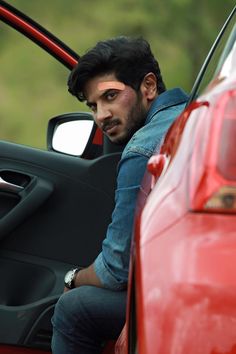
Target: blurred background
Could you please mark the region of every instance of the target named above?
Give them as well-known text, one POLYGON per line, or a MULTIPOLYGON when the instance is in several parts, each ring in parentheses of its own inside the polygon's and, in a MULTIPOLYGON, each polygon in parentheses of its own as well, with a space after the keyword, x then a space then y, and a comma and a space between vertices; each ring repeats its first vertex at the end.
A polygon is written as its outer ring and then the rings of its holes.
MULTIPOLYGON (((164 80, 168 88, 180 86, 189 92, 193 84, 197 74, 212 44, 225 20, 235 4, 235 0, 119 0, 115 1, 101 0, 53 0, 49 1, 25 0, 7 0, 10 4, 16 7, 45 27, 80 55, 93 46, 100 40, 120 35, 142 36, 149 41, 162 70, 164 80)), ((40 148, 46 149, 46 136, 48 119, 62 113, 81 110, 87 111, 86 105, 80 103, 68 93, 66 83, 69 71, 34 44, 12 29, 0 22, 0 65, 1 69, 0 90, 1 109, 0 114, 0 139, 3 139, 40 148)))

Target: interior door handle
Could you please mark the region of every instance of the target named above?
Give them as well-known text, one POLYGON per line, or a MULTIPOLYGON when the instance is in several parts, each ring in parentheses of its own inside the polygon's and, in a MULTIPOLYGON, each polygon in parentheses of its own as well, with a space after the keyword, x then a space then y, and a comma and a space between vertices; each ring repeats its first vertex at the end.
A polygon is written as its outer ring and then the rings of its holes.
POLYGON ((0 178, 0 191, 9 192, 17 193, 21 192, 24 188, 24 187, 5 181, 1 176, 0 178))

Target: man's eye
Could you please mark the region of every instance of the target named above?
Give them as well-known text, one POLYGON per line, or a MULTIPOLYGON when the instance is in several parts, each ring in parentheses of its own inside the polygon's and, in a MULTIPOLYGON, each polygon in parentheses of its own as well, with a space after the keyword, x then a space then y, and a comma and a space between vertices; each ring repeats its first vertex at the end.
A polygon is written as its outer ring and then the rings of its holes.
POLYGON ((92 112, 95 113, 96 113, 97 109, 96 105, 90 105, 89 107, 92 112))
POLYGON ((109 101, 114 99, 117 95, 117 92, 108 92, 106 95, 107 100, 109 100, 109 101))

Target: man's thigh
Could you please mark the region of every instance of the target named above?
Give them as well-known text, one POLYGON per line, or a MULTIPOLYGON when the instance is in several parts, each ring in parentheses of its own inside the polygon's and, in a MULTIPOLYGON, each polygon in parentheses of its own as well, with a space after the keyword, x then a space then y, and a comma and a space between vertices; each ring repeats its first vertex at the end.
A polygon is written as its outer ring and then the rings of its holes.
POLYGON ((114 339, 118 337, 124 325, 125 321, 127 291, 113 291, 92 286, 82 286, 71 290, 62 295, 58 302, 57 307, 56 316, 61 316, 60 320, 66 332, 75 335, 78 333, 78 335, 83 334, 89 337, 91 335, 98 340, 114 339))

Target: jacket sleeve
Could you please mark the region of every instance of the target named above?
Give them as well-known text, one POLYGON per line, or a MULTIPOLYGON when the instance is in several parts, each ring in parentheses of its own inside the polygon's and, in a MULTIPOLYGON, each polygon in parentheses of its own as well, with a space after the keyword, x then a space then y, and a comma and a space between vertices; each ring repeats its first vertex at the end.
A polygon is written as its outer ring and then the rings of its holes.
POLYGON ((117 186, 115 197, 115 207, 112 216, 112 221, 108 228, 107 233, 102 245, 102 252, 99 254, 94 263, 94 268, 97 275, 105 288, 116 290, 121 290, 127 287, 130 253, 130 249, 132 234, 136 201, 140 187, 146 168, 148 157, 142 154, 130 151, 121 159, 118 169, 117 186))

